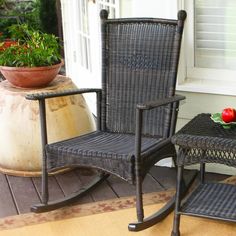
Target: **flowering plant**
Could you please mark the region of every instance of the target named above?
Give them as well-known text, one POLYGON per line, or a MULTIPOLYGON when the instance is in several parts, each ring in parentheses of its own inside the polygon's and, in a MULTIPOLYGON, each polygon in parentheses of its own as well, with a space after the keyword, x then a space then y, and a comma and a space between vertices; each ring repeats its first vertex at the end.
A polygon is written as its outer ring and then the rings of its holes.
POLYGON ((33 67, 53 65, 58 63, 61 61, 60 50, 60 45, 57 37, 51 34, 43 33, 37 30, 33 30, 29 28, 27 24, 16 24, 9 27, 9 31, 11 35, 11 40, 7 41, 2 41, 0 44, 0 66, 21 67, 33 67))

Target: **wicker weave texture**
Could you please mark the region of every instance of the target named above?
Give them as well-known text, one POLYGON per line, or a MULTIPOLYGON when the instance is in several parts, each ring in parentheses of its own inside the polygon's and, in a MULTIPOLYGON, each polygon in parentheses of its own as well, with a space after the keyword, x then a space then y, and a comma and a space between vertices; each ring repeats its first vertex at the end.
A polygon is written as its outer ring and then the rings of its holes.
POLYGON ((186 203, 182 206, 181 211, 189 214, 196 215, 202 215, 202 216, 225 219, 236 221, 236 187, 233 185, 222 184, 216 183, 211 183, 207 184, 203 184, 199 186, 197 190, 193 192, 186 203))
MULTIPOLYGON (((177 64, 179 53, 179 43, 177 29, 177 24, 168 24, 156 22, 125 22, 121 23, 114 22, 106 24, 105 35, 105 42, 103 50, 105 61, 104 59, 105 76, 103 79, 103 91, 105 91, 103 116, 105 121, 104 128, 110 131, 134 133, 135 125, 135 112, 136 104, 172 96, 175 90, 177 64)), ((144 115, 143 130, 143 134, 158 135, 168 135, 171 118, 171 106, 170 105, 153 110, 144 115)))
POLYGON ((225 129, 219 124, 213 122, 210 118, 210 114, 200 114, 193 119, 176 134, 172 138, 173 143, 180 146, 180 150, 179 154, 178 163, 180 165, 188 165, 202 162, 209 163, 216 163, 223 164, 236 167, 236 131, 235 126, 229 129, 225 129))
MULTIPOLYGON (((134 158, 134 150, 135 136, 130 134, 125 134, 102 132, 97 131, 97 132, 90 133, 82 136, 51 144, 46 146, 46 150, 48 158, 48 168, 51 169, 56 168, 59 166, 87 166, 94 167, 106 170, 110 170, 116 174, 132 182, 133 178, 132 176, 134 172, 133 168, 134 158)), ((155 150, 159 143, 163 139, 159 138, 152 138, 144 137, 142 144, 142 153, 145 153, 145 150, 155 150)))

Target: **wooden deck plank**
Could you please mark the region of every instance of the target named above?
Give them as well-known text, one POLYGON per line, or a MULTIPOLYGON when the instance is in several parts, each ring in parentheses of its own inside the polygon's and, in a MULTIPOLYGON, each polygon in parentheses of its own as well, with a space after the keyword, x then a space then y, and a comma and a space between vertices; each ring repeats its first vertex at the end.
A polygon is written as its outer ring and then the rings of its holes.
POLYGON ((153 167, 150 171, 150 173, 157 182, 159 182, 162 187, 166 190, 171 188, 175 188, 176 184, 176 172, 175 168, 163 167, 153 167))
MULTIPOLYGON (((206 172, 205 179, 207 181, 217 182, 222 181, 227 178, 229 177, 229 175, 219 174, 214 173, 206 172)), ((199 174, 198 176, 200 176, 199 174)))
POLYGON ((55 177, 63 192, 65 196, 66 196, 72 193, 77 191, 81 186, 80 180, 74 172, 75 171, 71 171, 69 172, 57 175, 55 177))
POLYGON ((143 182, 143 193, 148 193, 153 192, 162 191, 165 189, 149 174, 147 174, 143 182))
MULTIPOLYGON (((64 197, 65 196, 62 190, 57 182, 57 181, 54 176, 49 176, 48 180, 49 192, 49 201, 51 201, 59 199, 64 197)), ((41 200, 41 178, 39 177, 35 177, 31 179, 33 180, 37 192, 40 197, 40 202, 41 200)))
POLYGON ((117 198, 117 195, 116 194, 109 185, 107 180, 106 180, 102 183, 96 188, 91 192, 91 195, 94 201, 100 201, 104 200, 113 199, 117 198))
MULTIPOLYGON (((61 188, 66 196, 70 195, 70 194, 75 192, 81 189, 82 186, 83 188, 83 184, 80 179, 77 175, 75 171, 75 170, 69 172, 57 175, 55 177, 57 180, 61 188)), ((86 203, 94 201, 93 200, 89 194, 85 196, 83 196, 75 203, 79 204, 86 203)))
MULTIPOLYGON (((222 181, 230 176, 228 175, 214 173, 206 172, 205 175, 205 181, 208 182, 217 182, 222 181)), ((200 182, 200 173, 199 171, 192 185, 192 188, 196 187, 200 182)))
MULTIPOLYGON (((94 189, 92 190, 90 194, 93 200, 94 201, 98 201, 110 199, 117 198, 117 196, 116 194, 109 185, 106 179, 105 181, 98 186, 94 189)), ((83 184, 85 184, 91 181, 96 175, 97 174, 92 172, 94 171, 80 169, 76 170, 76 172, 83 184)))
POLYGON ((131 185, 125 181, 118 178, 114 176, 110 176, 108 180, 107 180, 109 185, 111 186, 113 190, 118 196, 119 197, 130 196, 135 195, 135 187, 132 185, 131 185))
POLYGON ((14 203, 12 195, 8 184, 6 176, 4 174, 0 174, 0 218, 3 217, 14 215, 18 214, 16 207, 14 203))
MULTIPOLYGON (((176 172, 175 168, 161 167, 155 167, 151 169, 150 174, 166 189, 175 188, 176 186, 176 176, 177 172, 176 172)), ((208 181, 221 181, 229 177, 228 175, 219 174, 215 173, 206 172, 205 176, 205 180, 208 181)), ((196 170, 185 169, 184 171, 184 175, 186 179, 196 170)), ((200 174, 198 173, 192 185, 193 185, 193 188, 198 183, 200 178, 200 174)))
POLYGON ((17 209, 20 214, 29 212, 32 205, 39 202, 39 197, 36 191, 33 183, 31 178, 21 177, 11 176, 7 176, 11 191, 12 191, 13 197, 14 198, 17 209))
MULTIPOLYGON (((93 201, 97 201, 109 199, 115 198, 117 197, 115 193, 112 190, 107 183, 107 181, 105 181, 102 183, 94 189, 89 193, 90 196, 93 201)), ((93 179, 96 175, 97 174, 96 171, 87 169, 78 169, 77 168, 76 173, 80 179, 82 184, 85 185, 92 181, 93 179)))
MULTIPOLYGON (((12 215, 30 212, 30 207, 34 204, 40 202, 39 196, 41 192, 41 178, 36 177, 34 178, 19 177, 0 174, 0 217, 4 217, 12 215), (18 208, 20 212, 16 212, 18 208)), ((94 175, 93 171, 86 169, 77 169, 70 172, 49 177, 50 200, 54 200, 62 198, 66 195, 78 190, 83 185, 89 182, 94 175)), ((107 180, 95 189, 89 194, 80 199, 76 204, 84 203, 109 199, 126 196, 135 195, 135 187, 116 177, 110 176, 107 180)), ((174 168, 162 167, 155 166, 151 170, 149 175, 145 178, 143 186, 143 192, 157 192, 166 189, 175 188, 176 176, 176 172, 174 168)), ((206 180, 215 181, 220 181, 230 176, 211 173, 206 173, 206 180)), ((193 171, 190 170, 185 170, 186 176, 193 171)))
MULTIPOLYGON (((135 195, 136 194, 135 187, 136 186, 131 185, 123 180, 119 179, 115 177, 112 176, 108 179, 109 183, 113 189, 118 195, 119 197, 135 195)), ((161 191, 165 189, 149 174, 148 173, 143 182, 143 193, 154 192, 161 191)))

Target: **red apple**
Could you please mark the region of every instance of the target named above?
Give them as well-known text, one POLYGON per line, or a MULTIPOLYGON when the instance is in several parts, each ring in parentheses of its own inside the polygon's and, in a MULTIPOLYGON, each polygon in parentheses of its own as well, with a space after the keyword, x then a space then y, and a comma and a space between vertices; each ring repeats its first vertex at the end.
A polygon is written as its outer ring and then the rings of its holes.
POLYGON ((225 108, 222 112, 222 120, 227 123, 231 122, 236 121, 236 110, 233 108, 225 108))

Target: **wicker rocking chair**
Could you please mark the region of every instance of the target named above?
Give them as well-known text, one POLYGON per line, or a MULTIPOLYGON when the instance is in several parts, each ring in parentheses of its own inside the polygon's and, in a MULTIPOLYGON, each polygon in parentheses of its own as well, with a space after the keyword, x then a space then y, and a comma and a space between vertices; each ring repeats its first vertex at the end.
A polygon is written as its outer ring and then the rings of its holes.
POLYGON ((40 108, 43 152, 42 191, 42 203, 32 207, 32 211, 37 212, 49 211, 69 204, 104 180, 111 174, 115 175, 131 183, 136 185, 137 217, 139 222, 129 224, 129 230, 137 231, 150 227, 170 213, 174 206, 174 197, 162 210, 147 218, 144 218, 142 195, 142 182, 149 169, 158 161, 167 157, 177 158, 174 145, 170 143, 170 138, 174 134, 179 104, 184 97, 175 94, 176 79, 184 21, 186 17, 186 12, 181 10, 178 14, 178 20, 173 20, 146 18, 109 19, 107 10, 102 10, 100 14, 101 18, 102 48, 102 89, 83 89, 64 91, 59 93, 29 94, 25 98, 32 100, 38 100, 40 108), (84 93, 97 93, 97 131, 71 139, 49 144, 47 142, 45 99, 61 96, 67 96, 84 93), (93 182, 68 198, 48 203, 48 173, 61 168, 78 166, 96 168, 99 174, 93 182))

